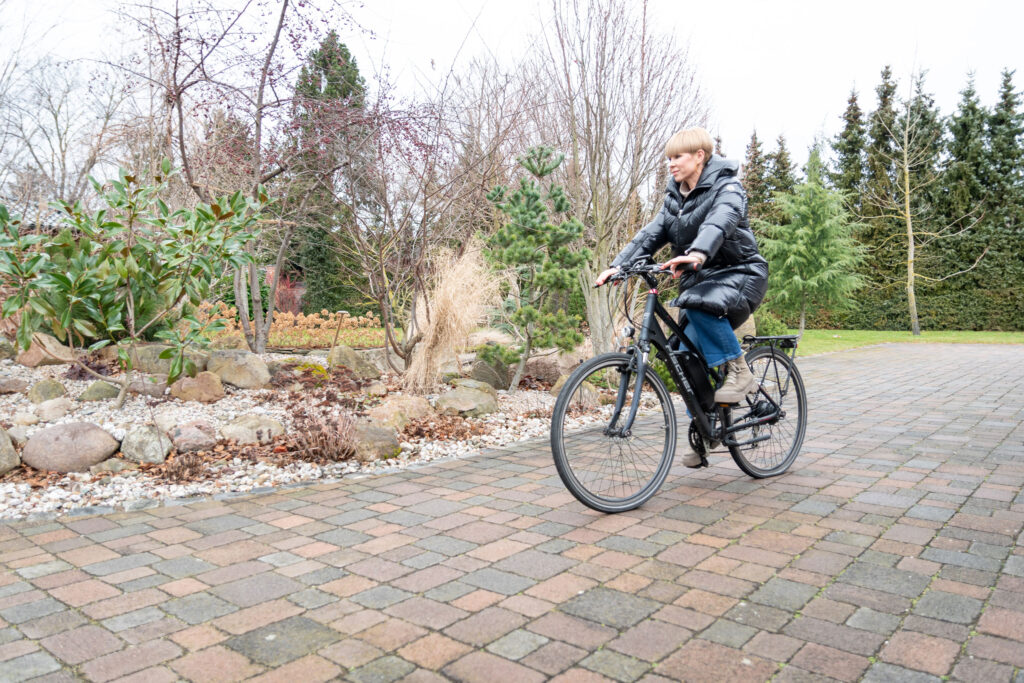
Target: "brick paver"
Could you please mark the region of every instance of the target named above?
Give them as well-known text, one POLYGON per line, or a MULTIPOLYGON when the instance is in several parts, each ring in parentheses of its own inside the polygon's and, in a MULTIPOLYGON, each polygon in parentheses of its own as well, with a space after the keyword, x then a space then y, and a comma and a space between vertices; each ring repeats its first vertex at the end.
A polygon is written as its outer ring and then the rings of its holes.
POLYGON ((0 680, 281 680, 420 681, 915 680, 1024 681, 1024 346, 889 345, 799 360, 811 404, 804 452, 787 475, 752 481, 724 453, 712 454, 710 468, 698 471, 676 466, 659 494, 642 509, 609 517, 584 508, 564 491, 544 439, 388 475, 90 517, 71 517, 0 525, 0 680))

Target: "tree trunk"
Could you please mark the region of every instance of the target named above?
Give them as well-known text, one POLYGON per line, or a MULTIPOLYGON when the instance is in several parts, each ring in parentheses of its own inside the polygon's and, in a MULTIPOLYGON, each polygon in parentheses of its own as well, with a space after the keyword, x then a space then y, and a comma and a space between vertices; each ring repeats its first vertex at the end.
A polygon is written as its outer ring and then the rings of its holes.
POLYGON ((905 130, 904 135, 905 139, 903 156, 904 160, 903 178, 904 182, 904 213, 907 231, 907 286, 908 304, 912 335, 917 336, 921 334, 916 303, 915 284, 915 240, 910 202, 909 162, 907 158, 907 148, 909 144, 906 140, 908 134, 905 130))
POLYGON ((525 366, 530 356, 532 349, 532 336, 528 332, 524 349, 510 383, 509 391, 514 391, 517 389, 525 370, 525 366))
POLYGON ((614 287, 607 285, 597 288, 593 288, 593 281, 596 276, 591 270, 589 266, 584 266, 580 273, 579 278, 585 301, 587 319, 590 329, 590 335, 595 355, 606 352, 613 351, 615 335, 613 299, 614 287))
POLYGON ((802 303, 799 324, 799 329, 798 334, 801 339, 805 329, 805 323, 806 305, 802 303))

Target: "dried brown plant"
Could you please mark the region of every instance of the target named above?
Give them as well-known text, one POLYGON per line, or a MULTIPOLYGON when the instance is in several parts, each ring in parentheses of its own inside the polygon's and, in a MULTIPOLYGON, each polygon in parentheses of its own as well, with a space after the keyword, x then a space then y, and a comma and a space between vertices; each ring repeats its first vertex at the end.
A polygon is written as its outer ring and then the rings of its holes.
POLYGON ((309 406, 296 418, 289 446, 289 454, 297 459, 318 464, 325 464, 352 459, 355 455, 355 420, 350 414, 342 413, 337 416, 323 416, 309 410, 309 406))

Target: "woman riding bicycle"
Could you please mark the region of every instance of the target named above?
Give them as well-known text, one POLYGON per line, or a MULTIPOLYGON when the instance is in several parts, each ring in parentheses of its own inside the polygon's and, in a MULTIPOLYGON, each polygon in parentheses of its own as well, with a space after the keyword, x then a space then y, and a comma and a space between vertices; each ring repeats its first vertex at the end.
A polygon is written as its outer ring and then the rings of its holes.
MULTIPOLYGON (((689 128, 672 135, 666 146, 670 174, 663 207, 651 223, 644 227, 597 278, 595 284, 600 285, 640 254, 654 255, 662 246, 671 243, 674 256, 664 264, 680 281, 680 294, 672 304, 687 311, 686 334, 694 341, 710 367, 726 364, 726 379, 715 394, 715 403, 736 403, 759 387, 748 367, 734 332, 759 306, 767 290, 768 264, 758 251, 756 240, 749 226, 745 191, 737 177, 738 163, 712 155, 713 142, 704 128, 689 128), (695 264, 696 272, 684 272, 689 264, 695 264)), ((701 457, 692 451, 682 462, 689 467, 700 467, 701 457)))

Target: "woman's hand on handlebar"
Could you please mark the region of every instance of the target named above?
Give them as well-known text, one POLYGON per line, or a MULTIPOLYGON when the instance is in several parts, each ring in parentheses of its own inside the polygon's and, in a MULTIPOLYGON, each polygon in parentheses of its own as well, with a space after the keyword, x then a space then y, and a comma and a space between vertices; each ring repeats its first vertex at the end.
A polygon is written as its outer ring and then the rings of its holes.
POLYGON ((685 272, 689 272, 698 270, 704 262, 706 258, 702 253, 696 252, 677 256, 669 260, 662 264, 662 270, 672 270, 672 278, 678 278, 685 272))
POLYGON ((613 267, 608 269, 607 269, 600 273, 595 281, 594 287, 598 287, 604 284, 609 278, 618 273, 620 269, 617 267, 613 267))

